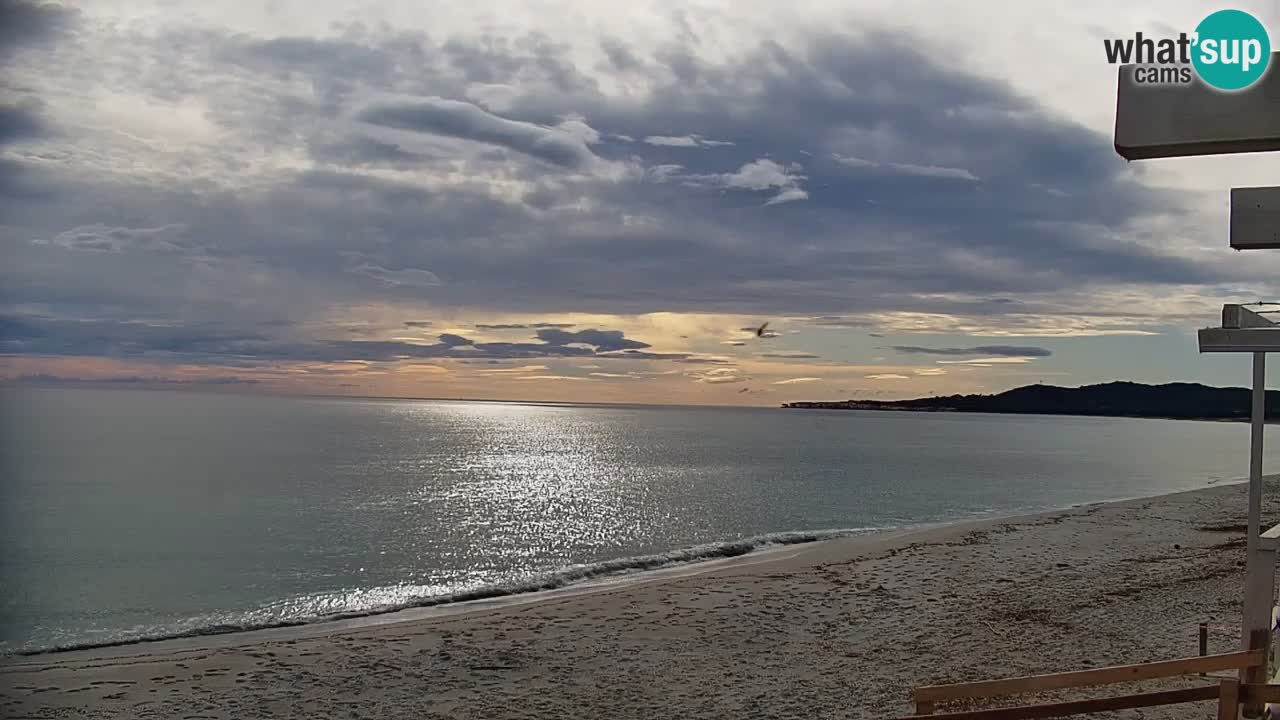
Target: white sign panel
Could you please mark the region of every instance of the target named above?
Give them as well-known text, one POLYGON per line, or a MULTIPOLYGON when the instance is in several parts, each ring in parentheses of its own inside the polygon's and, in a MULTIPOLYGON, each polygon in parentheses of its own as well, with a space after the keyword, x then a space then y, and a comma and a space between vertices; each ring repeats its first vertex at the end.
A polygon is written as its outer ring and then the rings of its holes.
POLYGON ((1234 92, 1220 91, 1208 85, 1193 73, 1190 84, 1150 84, 1138 81, 1135 74, 1142 66, 1130 65, 1120 66, 1114 143, 1116 151, 1128 160, 1252 152, 1280 151, 1280 52, 1273 53, 1267 72, 1256 83, 1246 89, 1234 92))
POLYGON ((1273 249, 1280 248, 1280 186, 1274 187, 1237 188, 1231 189, 1230 238, 1230 246, 1236 250, 1255 249, 1273 249))

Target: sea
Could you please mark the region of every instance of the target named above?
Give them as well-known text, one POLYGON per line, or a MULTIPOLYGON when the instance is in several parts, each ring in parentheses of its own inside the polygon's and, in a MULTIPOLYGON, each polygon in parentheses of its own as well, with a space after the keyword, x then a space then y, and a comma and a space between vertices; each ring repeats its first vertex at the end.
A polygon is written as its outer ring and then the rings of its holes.
MULTIPOLYGON (((164 390, 8 387, 0 392, 0 651, 12 654, 304 624, 622 578, 670 566, 879 529, 1015 514, 1197 488, 1247 476, 1249 429, 1244 424, 1108 418, 691 407, 606 406, 292 397, 164 390)), ((1268 447, 1277 448, 1277 427, 1268 427, 1268 447)))

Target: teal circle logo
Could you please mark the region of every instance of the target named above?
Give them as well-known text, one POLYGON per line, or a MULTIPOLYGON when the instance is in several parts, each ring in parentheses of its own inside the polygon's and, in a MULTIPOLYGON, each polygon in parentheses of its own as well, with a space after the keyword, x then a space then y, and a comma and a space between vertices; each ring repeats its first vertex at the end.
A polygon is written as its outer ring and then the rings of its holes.
POLYGON ((1217 89, 1229 91, 1244 89, 1256 82, 1266 70, 1271 56, 1271 48, 1268 34, 1264 26, 1252 15, 1244 11, 1230 9, 1213 12, 1197 25, 1192 62, 1201 79, 1217 89))

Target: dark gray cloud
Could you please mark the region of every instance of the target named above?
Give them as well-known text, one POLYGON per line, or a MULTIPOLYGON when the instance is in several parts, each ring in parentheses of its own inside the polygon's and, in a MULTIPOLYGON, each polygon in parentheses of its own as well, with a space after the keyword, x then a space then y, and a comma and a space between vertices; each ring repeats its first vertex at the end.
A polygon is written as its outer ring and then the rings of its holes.
POLYGON ((602 330, 588 329, 572 332, 556 328, 545 328, 537 331, 536 336, 542 341, 551 345, 562 346, 573 344, 583 344, 592 346, 601 352, 608 352, 624 350, 643 349, 652 347, 646 343, 626 338, 623 332, 614 330, 602 330))
POLYGON ((117 385, 140 386, 213 386, 254 385, 260 383, 258 379, 229 376, 202 378, 180 379, 123 375, 96 377, 75 377, 41 373, 21 376, 10 382, 18 384, 45 385, 117 385))
MULTIPOLYGON (((209 120, 253 149, 224 160, 234 170, 274 146, 309 154, 317 169, 278 172, 267 181, 128 179, 54 162, 0 158, 0 216, 4 219, 0 298, 10 308, 87 322, 40 337, 6 337, 6 352, 123 354, 185 352, 221 357, 317 358, 451 356, 687 358, 608 331, 563 332, 520 343, 439 342, 443 346, 304 343, 295 331, 253 324, 278 317, 317 321, 334 307, 390 302, 495 312, 729 312, 771 317, 821 314, 806 325, 865 328, 859 317, 888 311, 963 312, 991 317, 1027 310, 1029 296, 1116 286, 1205 285, 1239 280, 1215 266, 1118 238, 1151 214, 1178 218, 1183 198, 1143 188, 1129 177, 1106 136, 1057 117, 999 83, 961 71, 895 37, 872 32, 855 39, 817 34, 787 49, 768 42, 728 64, 708 64, 677 45, 650 53, 607 39, 607 64, 651 88, 642 100, 606 97, 548 38, 533 36, 433 42, 427 37, 353 29, 336 39, 256 38, 212 32, 114 38, 159 61, 136 65, 136 80, 158 98, 205 97, 209 120), (609 179, 552 171, 585 169, 601 161, 629 170, 609 179), (651 137, 688 138, 704 148, 640 142, 651 137), (458 144, 440 137, 476 141, 468 153, 448 154, 458 144), (218 328, 185 338, 171 328, 218 328), (937 296, 993 298, 968 302, 929 299, 937 296)), ((41 131, 26 115, 11 127, 41 131)), ((520 329, 564 330, 539 322, 520 329)))
POLYGON ((442 333, 432 345, 397 341, 339 340, 294 341, 278 337, 260 324, 261 332, 250 333, 232 325, 213 323, 179 326, 137 322, 91 321, 36 316, 0 315, 0 355, 99 356, 143 358, 250 367, 261 361, 304 361, 333 362, 346 360, 389 361, 404 359, 466 359, 472 361, 569 357, 631 359, 704 360, 687 353, 642 353, 650 344, 627 338, 622 331, 593 329, 571 332, 553 328, 539 329, 535 342, 478 342, 458 334, 442 333))
POLYGON ((12 103, 0 102, 0 146, 6 145, 25 140, 41 137, 49 133, 49 129, 40 114, 40 104, 32 99, 22 103, 12 103))
POLYGON ((10 55, 23 47, 47 42, 74 25, 79 11, 59 3, 45 2, 28 2, 24 0, 0 0, 0 62, 6 60, 10 55))
POLYGON ((431 327, 434 323, 431 321, 404 321, 403 325, 407 327, 418 328, 431 327))
POLYGON ((1032 346, 1013 346, 994 345, 965 348, 933 348, 913 346, 892 346, 894 351, 904 354, 918 354, 948 356, 986 356, 1009 357, 1048 357, 1052 355, 1051 351, 1045 348, 1032 346))

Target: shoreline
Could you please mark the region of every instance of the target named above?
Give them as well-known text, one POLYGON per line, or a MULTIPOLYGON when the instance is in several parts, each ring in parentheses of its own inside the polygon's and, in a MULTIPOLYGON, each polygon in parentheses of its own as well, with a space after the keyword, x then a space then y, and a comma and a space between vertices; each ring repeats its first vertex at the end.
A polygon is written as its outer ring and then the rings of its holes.
POLYGON ((0 665, 78 653, 124 650, 136 646, 160 645, 162 650, 173 644, 195 647, 306 637, 317 637, 344 631, 508 608, 560 597, 623 589, 673 577, 684 577, 772 561, 781 553, 791 557, 829 543, 899 537, 1002 522, 1028 521, 1051 514, 1099 505, 1124 504, 1248 482, 1237 478, 1186 490, 1070 504, 1054 508, 1010 512, 883 527, 782 531, 680 548, 649 556, 629 556, 549 570, 526 580, 480 586, 450 594, 420 598, 404 605, 343 612, 321 617, 287 620, 246 627, 212 626, 184 631, 96 642, 75 643, 46 648, 0 652, 0 665))
MULTIPOLYGON (((782 410, 852 412, 860 411, 873 413, 880 412, 921 414, 966 415, 1025 416, 1036 417, 1071 417, 1110 419, 1156 420, 1190 422, 1206 422, 1250 424, 1251 418, 1247 417, 1186 417, 1151 415, 1107 415, 1078 413, 1012 412, 940 409, 922 409, 891 407, 878 408, 860 407, 846 407, 794 406, 788 402, 776 407, 782 410)), ((1269 418, 1264 420, 1264 425, 1280 425, 1280 418, 1269 418)))
MULTIPOLYGON (((373 624, 316 623, 311 626, 0 659, 0 708, 27 717, 392 717, 876 717, 907 713, 910 686, 1194 656, 1198 622, 1229 628, 1238 621, 1245 486, 1237 482, 1155 496, 1081 505, 1068 509, 870 533, 642 573, 638 579, 527 595, 516 602, 432 612, 401 611, 373 624)), ((1209 652, 1233 649, 1238 640, 1230 630, 1215 630, 1209 652)))

